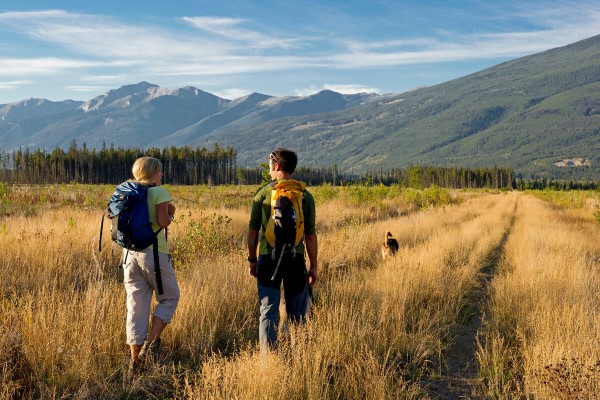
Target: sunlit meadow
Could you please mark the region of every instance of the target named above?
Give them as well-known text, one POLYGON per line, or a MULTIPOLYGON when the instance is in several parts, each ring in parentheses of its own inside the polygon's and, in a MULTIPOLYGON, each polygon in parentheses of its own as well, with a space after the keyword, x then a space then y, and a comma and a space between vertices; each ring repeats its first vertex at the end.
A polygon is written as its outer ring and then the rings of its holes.
POLYGON ((255 281, 247 275, 245 237, 254 186, 170 187, 178 214, 168 233, 182 295, 176 315, 163 336, 163 359, 124 388, 122 377, 126 361, 124 288, 117 278, 120 249, 110 241, 106 225, 99 252, 101 212, 114 187, 77 185, 47 186, 0 186, 0 399, 24 398, 349 399, 420 399, 434 397, 421 382, 443 378, 448 351, 455 343, 454 331, 464 323, 475 290, 484 290, 486 316, 478 338, 479 376, 472 390, 482 397, 566 398, 568 393, 591 393, 598 385, 599 302, 598 239, 600 233, 593 202, 578 208, 560 207, 517 192, 457 192, 433 187, 423 190, 378 186, 310 187, 316 199, 320 277, 310 318, 306 326, 289 326, 282 318, 279 350, 262 356, 257 347, 258 306, 255 281), (391 231, 401 244, 397 256, 382 262, 380 247, 386 230, 391 231), (493 275, 487 284, 481 279, 484 269, 493 275))

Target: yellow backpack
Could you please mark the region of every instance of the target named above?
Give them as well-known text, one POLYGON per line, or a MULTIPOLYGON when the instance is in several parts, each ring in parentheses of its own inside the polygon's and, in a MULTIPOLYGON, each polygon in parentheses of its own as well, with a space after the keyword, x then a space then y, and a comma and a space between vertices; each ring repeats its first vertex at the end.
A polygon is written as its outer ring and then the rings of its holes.
POLYGON ((277 257, 279 260, 286 249, 294 249, 302 239, 304 235, 304 218, 302 206, 303 191, 307 185, 303 182, 292 180, 285 180, 277 183, 272 183, 273 187, 271 198, 271 216, 268 222, 265 233, 265 237, 269 245, 273 247, 273 258, 277 257))

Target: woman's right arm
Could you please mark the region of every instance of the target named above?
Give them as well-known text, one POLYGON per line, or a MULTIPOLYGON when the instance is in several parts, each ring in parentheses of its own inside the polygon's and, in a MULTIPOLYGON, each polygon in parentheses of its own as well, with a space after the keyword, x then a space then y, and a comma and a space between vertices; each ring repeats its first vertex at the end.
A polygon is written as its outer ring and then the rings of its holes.
POLYGON ((174 215, 175 207, 171 203, 167 202, 162 202, 164 203, 157 204, 156 209, 157 220, 157 224, 162 228, 166 228, 170 225, 171 221, 170 215, 174 215))

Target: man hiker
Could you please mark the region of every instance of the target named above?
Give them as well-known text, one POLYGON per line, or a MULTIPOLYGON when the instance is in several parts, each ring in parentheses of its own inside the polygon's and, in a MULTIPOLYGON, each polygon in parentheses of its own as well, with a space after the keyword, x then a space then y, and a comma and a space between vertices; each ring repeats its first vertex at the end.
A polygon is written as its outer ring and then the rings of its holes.
POLYGON ((305 188, 306 184, 292 179, 292 175, 297 165, 297 154, 290 150, 279 147, 269 155, 269 172, 272 182, 258 189, 253 200, 247 239, 248 249, 249 274, 257 279, 260 312, 259 323, 259 340, 261 351, 276 348, 277 327, 279 322, 279 307, 281 295, 281 284, 283 283, 287 316, 291 323, 304 323, 311 301, 311 287, 317 280, 317 255, 318 249, 315 222, 315 206, 313 197, 305 188), (307 272, 304 254, 305 249, 311 266, 307 272), (263 231, 259 245, 259 230, 263 231))

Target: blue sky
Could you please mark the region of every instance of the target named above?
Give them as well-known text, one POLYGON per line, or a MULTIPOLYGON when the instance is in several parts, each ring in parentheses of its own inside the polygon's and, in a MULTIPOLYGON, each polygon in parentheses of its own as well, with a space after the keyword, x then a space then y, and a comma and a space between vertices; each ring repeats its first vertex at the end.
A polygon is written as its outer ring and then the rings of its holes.
POLYGON ((86 100, 123 85, 146 81, 170 89, 192 86, 228 99, 233 99, 255 92, 278 96, 309 95, 325 89, 346 93, 368 92, 397 93, 458 78, 508 60, 558 47, 600 34, 600 1, 482 1, 376 0, 358 1, 176 0, 31 1, 23 0, 1 0, 0 5, 0 105, 32 97, 56 101, 68 99, 86 100))

